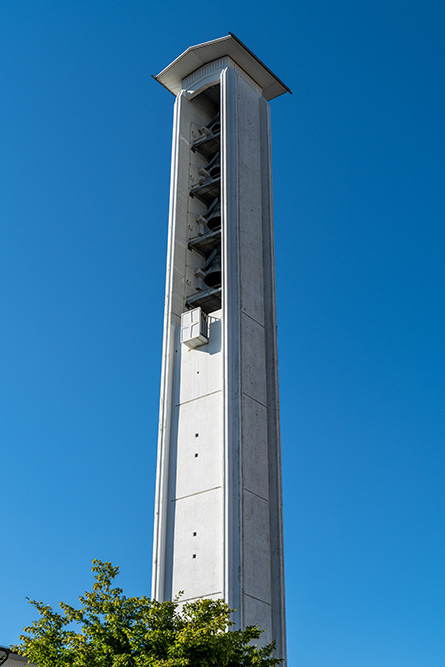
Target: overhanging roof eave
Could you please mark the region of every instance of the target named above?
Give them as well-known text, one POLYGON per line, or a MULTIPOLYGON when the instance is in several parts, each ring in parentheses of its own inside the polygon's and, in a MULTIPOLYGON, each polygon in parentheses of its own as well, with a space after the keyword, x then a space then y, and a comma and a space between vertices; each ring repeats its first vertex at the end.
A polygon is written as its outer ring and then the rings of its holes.
POLYGON ((221 38, 190 47, 177 58, 154 78, 176 96, 182 90, 182 80, 204 65, 225 56, 231 57, 262 88, 265 98, 269 100, 287 92, 291 93, 290 89, 258 58, 232 33, 221 38))

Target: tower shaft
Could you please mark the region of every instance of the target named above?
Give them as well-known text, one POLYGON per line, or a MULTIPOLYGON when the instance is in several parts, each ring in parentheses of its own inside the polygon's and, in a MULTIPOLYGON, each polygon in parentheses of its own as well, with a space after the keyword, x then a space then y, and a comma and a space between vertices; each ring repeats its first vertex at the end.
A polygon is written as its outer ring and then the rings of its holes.
POLYGON ((285 91, 285 87, 232 35, 188 50, 156 78, 176 94, 174 123, 157 478, 152 593, 156 599, 170 599, 183 590, 183 601, 204 597, 225 598, 231 608, 236 609, 236 623, 240 628, 253 623, 265 630, 262 642, 277 641, 277 656, 285 658, 285 628, 281 476, 276 315, 269 104, 264 90, 272 97, 285 91), (277 93, 277 81, 283 88, 277 93))

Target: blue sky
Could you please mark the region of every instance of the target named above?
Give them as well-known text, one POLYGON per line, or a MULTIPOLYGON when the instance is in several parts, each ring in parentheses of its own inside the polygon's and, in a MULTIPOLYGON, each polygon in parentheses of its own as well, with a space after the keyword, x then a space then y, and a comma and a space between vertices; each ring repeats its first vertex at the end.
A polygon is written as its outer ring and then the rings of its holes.
POLYGON ((445 664, 444 411, 444 152, 443 7, 437 2, 326 2, 155 3, 138 1, 71 0, 20 2, 4 0, 0 3, 0 287, 2 312, 0 332, 0 453, 1 459, 0 644, 15 643, 23 626, 35 617, 25 598, 73 602, 90 584, 89 566, 95 556, 121 566, 120 584, 132 595, 149 593, 173 97, 151 78, 188 47, 234 31, 294 92, 271 102, 272 114, 284 496, 289 664, 309 667, 441 667, 445 664))

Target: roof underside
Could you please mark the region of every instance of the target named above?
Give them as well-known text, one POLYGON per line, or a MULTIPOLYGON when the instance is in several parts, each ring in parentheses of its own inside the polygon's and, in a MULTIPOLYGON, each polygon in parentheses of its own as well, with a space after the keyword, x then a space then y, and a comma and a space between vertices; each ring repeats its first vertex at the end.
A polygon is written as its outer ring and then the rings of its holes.
POLYGON ((176 96, 182 89, 182 81, 193 72, 208 63, 226 56, 231 58, 262 88, 265 99, 270 100, 286 92, 291 92, 289 88, 275 75, 233 34, 229 33, 228 35, 218 39, 190 47, 154 78, 176 96))

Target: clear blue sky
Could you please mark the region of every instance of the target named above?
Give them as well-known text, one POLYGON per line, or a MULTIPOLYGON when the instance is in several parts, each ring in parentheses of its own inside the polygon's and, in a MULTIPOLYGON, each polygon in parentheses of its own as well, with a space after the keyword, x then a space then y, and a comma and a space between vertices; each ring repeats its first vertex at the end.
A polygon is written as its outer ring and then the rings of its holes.
POLYGON ((444 155, 444 12, 440 2, 317 0, 299 2, 159 3, 137 0, 2 0, 0 7, 0 425, 1 465, 0 644, 11 644, 34 615, 25 598, 73 602, 90 584, 90 562, 95 556, 122 566, 120 580, 128 595, 149 593, 173 97, 151 78, 190 45, 235 32, 294 92, 271 102, 272 112, 284 489, 289 667, 444 667, 445 663, 445 474, 444 155))

